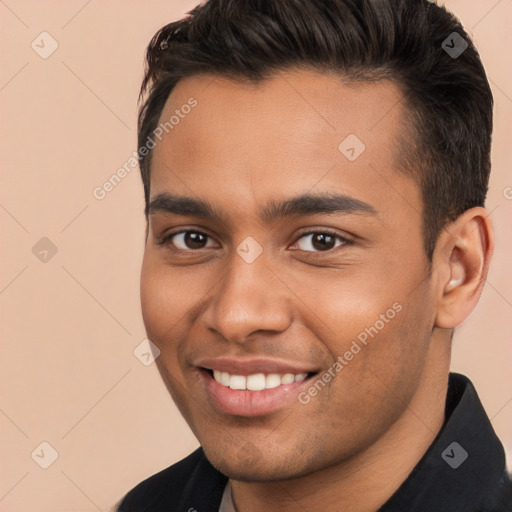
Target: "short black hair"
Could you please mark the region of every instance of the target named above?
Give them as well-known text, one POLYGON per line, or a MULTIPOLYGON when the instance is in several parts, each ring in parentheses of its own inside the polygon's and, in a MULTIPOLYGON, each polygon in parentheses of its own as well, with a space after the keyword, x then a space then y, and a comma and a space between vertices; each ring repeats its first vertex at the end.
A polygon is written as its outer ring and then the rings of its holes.
MULTIPOLYGON (((180 79, 206 73, 233 79, 257 82, 270 78, 283 71, 302 68, 336 75, 352 81, 393 80, 403 93, 406 115, 396 167, 414 179, 421 188, 423 201, 422 224, 425 252, 430 262, 439 236, 444 227, 469 208, 484 205, 488 188, 492 126, 493 97, 479 54, 458 19, 444 8, 426 0, 209 0, 190 11, 184 19, 166 25, 155 34, 147 48, 145 73, 139 99, 138 141, 140 150, 156 128, 167 99, 180 79), (463 48, 468 46, 460 55, 449 52, 450 48, 463 48)), ((139 157, 147 210, 150 194, 151 151, 139 157)))

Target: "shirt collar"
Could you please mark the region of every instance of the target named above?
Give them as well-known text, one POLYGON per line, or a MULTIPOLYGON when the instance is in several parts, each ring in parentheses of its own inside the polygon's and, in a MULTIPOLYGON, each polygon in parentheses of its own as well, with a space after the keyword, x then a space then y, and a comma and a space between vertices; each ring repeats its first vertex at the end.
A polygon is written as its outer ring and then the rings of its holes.
POLYGON ((378 512, 396 512, 406 510, 413 512, 452 512, 458 510, 478 510, 492 493, 496 491, 496 486, 505 469, 505 461, 504 450, 491 425, 474 387, 468 378, 460 374, 450 373, 445 412, 445 423, 430 447, 405 481, 378 512))

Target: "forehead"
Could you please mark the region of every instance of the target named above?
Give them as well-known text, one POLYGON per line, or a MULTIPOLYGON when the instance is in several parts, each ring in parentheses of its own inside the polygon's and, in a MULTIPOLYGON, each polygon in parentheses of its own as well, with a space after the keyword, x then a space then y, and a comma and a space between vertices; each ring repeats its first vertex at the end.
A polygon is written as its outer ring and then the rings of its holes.
POLYGON ((401 149, 397 136, 403 134, 404 120, 402 98, 399 88, 392 81, 345 83, 341 78, 302 70, 284 73, 256 84, 234 81, 209 75, 191 77, 180 81, 168 99, 160 118, 162 124, 174 117, 172 128, 168 125, 154 151, 151 175, 151 197, 170 191, 183 194, 230 201, 246 209, 256 199, 278 199, 307 192, 339 191, 365 201, 374 196, 388 197, 396 205, 397 197, 410 195, 412 201, 421 201, 415 184, 396 170, 396 159, 401 149), (182 107, 192 98, 197 104, 191 109, 182 107))

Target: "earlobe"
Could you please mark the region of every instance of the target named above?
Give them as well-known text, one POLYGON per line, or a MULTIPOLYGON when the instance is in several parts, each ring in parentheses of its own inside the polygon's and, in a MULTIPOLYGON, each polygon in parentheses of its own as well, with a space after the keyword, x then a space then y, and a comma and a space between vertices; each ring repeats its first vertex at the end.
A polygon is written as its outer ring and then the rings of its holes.
POLYGON ((435 270, 437 287, 437 308, 435 326, 440 328, 451 329, 461 324, 474 309, 480 297, 487 274, 494 246, 492 227, 488 213, 484 208, 476 207, 465 212, 446 228, 440 235, 433 262, 435 270))

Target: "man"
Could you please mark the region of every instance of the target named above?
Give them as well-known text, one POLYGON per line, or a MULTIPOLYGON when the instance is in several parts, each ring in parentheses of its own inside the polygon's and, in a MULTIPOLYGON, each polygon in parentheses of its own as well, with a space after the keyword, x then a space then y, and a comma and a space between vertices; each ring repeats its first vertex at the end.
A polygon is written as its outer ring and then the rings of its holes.
POLYGON ((494 246, 490 216, 484 205, 489 178, 493 99, 478 53, 459 22, 443 8, 424 0, 209 0, 184 19, 160 29, 149 45, 139 125, 139 153, 146 200, 147 236, 141 279, 142 310, 148 337, 160 352, 156 362, 167 389, 202 446, 189 457, 142 482, 126 495, 117 509, 122 512, 158 511, 335 511, 491 512, 512 510, 512 485, 505 470, 504 453, 469 379, 449 372, 453 330, 471 313, 481 296, 494 246))

